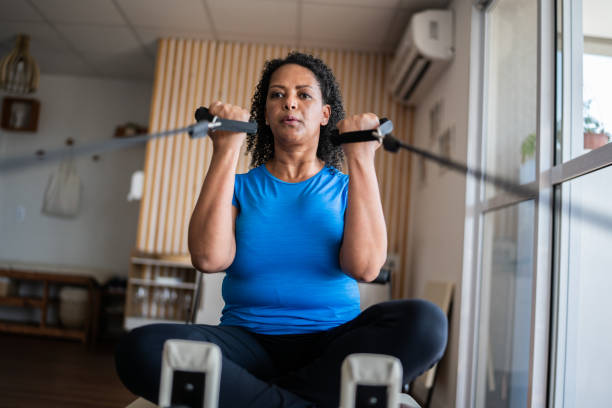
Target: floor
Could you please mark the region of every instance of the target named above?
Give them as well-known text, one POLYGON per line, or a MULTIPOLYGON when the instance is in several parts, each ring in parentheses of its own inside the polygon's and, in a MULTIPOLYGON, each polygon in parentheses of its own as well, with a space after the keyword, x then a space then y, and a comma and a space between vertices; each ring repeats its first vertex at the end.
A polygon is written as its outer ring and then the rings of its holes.
POLYGON ((15 335, 0 333, 0 408, 53 408, 124 407, 137 398, 124 388, 115 373, 113 357, 114 344, 110 342, 101 343, 91 347, 75 341, 15 335))

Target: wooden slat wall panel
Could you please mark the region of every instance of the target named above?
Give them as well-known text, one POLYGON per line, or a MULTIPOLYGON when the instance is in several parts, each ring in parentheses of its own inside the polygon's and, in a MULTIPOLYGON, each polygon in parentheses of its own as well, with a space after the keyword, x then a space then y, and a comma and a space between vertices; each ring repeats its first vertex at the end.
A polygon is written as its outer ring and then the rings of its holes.
MULTIPOLYGON (((193 113, 198 106, 206 106, 216 99, 248 108, 264 62, 269 59, 283 57, 292 49, 287 46, 169 38, 159 42, 149 129, 154 132, 187 125, 193 122, 193 113)), ((212 144, 209 138, 190 140, 186 134, 153 140, 146 146, 145 181, 136 246, 137 251, 159 254, 187 254, 187 225, 212 155, 212 144)), ((386 69, 392 59, 388 54, 316 49, 300 49, 323 59, 333 70, 341 87, 347 115, 370 112, 392 119, 395 126, 394 135, 405 141, 410 141, 413 118, 411 110, 392 101, 385 89, 386 69)), ((400 254, 400 276, 395 277, 394 297, 404 296, 400 291, 408 263, 405 258, 407 241, 410 168, 410 155, 403 153, 395 155, 385 152, 380 148, 375 161, 389 236, 389 252, 400 254)), ((250 158, 243 154, 238 162, 238 173, 248 172, 250 158)))

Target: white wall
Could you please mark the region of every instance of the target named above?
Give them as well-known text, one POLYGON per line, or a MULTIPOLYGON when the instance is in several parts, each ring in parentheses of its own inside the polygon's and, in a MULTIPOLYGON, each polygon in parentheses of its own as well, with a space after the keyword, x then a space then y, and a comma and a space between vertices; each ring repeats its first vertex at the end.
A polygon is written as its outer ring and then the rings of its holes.
MULTIPOLYGON (((449 341, 446 354, 440 364, 431 407, 455 407, 456 379, 458 352, 459 317, 461 289, 465 211, 465 177, 450 170, 441 170, 438 165, 426 161, 424 177, 421 161, 413 155, 411 190, 409 246, 408 250, 409 266, 408 293, 416 297, 422 294, 427 280, 449 281, 455 284, 454 306, 450 324, 449 341)), ((466 163, 467 157, 468 102, 471 11, 473 2, 469 0, 454 0, 450 6, 454 13, 454 42, 456 54, 450 66, 415 111, 414 145, 440 154, 438 138, 447 129, 451 129, 450 159, 466 163), (440 101, 442 105, 439 132, 432 136, 430 126, 430 110, 440 101)))
MULTIPOLYGON (((130 252, 135 242, 139 208, 139 201, 128 203, 126 197, 128 193, 131 173, 143 167, 145 147, 141 145, 120 151, 101 153, 99 161, 93 161, 91 156, 81 156, 75 160, 77 172, 81 179, 82 191, 80 212, 76 217, 69 219, 41 215, 43 196, 50 175, 59 162, 32 165, 0 173, 0 260, 6 260, 92 268, 120 275, 127 275, 130 252), (19 211, 26 216, 19 218, 19 211)), ((129 81, 66 76, 41 75, 39 91, 31 96, 41 101, 38 132, 22 133, 0 130, 0 157, 31 154, 38 149, 49 151, 65 146, 64 141, 70 137, 76 141, 75 146, 113 139, 115 126, 131 121, 147 126, 151 93, 151 83, 142 81, 129 81)))

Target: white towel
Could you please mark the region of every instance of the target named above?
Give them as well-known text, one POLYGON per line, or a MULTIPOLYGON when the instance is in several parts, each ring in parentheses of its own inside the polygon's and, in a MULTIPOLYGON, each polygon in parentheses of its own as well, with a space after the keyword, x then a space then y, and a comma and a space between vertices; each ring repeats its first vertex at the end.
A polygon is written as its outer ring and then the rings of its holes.
POLYGON ((77 215, 80 207, 81 184, 80 179, 76 172, 76 168, 72 159, 68 159, 60 163, 58 167, 51 175, 45 192, 42 210, 43 214, 67 217, 73 217, 77 215))

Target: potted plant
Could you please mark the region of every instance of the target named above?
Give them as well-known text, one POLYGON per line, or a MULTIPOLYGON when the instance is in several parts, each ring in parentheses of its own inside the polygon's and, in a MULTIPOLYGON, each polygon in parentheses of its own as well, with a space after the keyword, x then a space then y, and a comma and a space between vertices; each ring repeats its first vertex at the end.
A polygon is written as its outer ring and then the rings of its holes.
POLYGON ((535 164, 536 142, 536 133, 530 133, 523 141, 521 145, 521 164, 519 172, 519 181, 522 183, 533 181, 535 173, 535 164))
POLYGON ((583 118, 584 138, 583 147, 586 149, 596 149, 606 144, 610 141, 610 135, 605 130, 602 124, 594 117, 590 114, 590 107, 592 100, 584 101, 584 120, 583 118))
POLYGON ((531 133, 524 139, 521 145, 521 162, 524 163, 535 156, 536 144, 536 133, 531 133))

